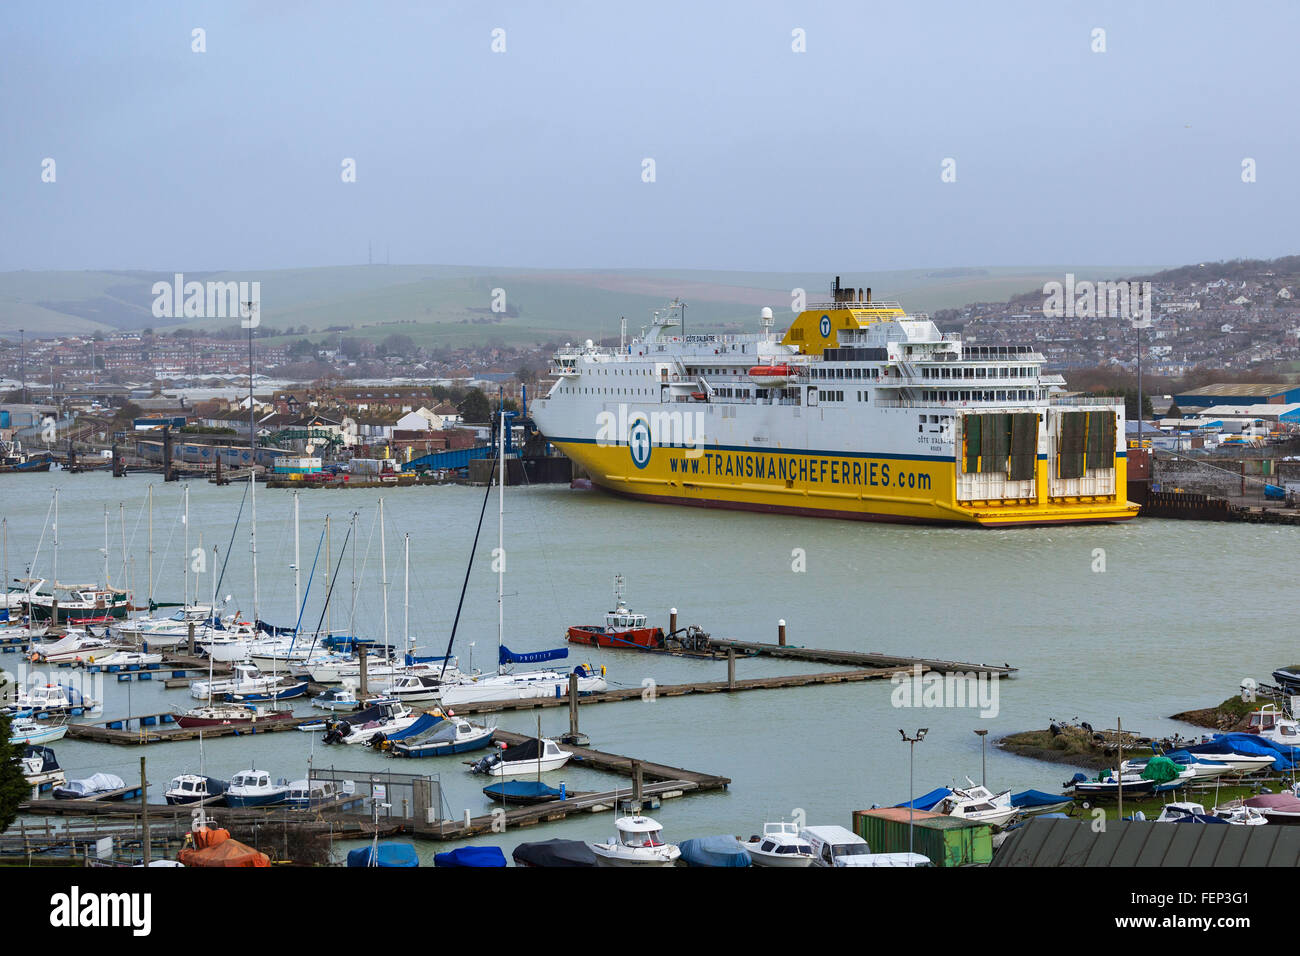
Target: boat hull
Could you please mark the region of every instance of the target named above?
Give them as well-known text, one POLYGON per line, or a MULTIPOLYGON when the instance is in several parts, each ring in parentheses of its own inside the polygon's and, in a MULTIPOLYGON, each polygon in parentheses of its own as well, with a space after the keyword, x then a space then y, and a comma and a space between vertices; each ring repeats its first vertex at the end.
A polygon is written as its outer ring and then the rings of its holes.
POLYGON ((643 649, 661 649, 664 645, 664 636, 661 628, 635 628, 623 630, 609 631, 597 625, 571 626, 567 634, 567 640, 572 643, 608 648, 643 649))
POLYGON ((488 733, 479 739, 467 741, 458 741, 450 743, 402 748, 400 741, 394 743, 391 752, 394 756, 414 758, 445 756, 476 751, 487 747, 492 743, 493 733, 488 733))
POLYGON ((273 806, 287 803, 288 793, 287 789, 282 792, 267 794, 257 794, 253 795, 233 794, 228 791, 225 796, 227 806, 233 808, 251 808, 273 806))
POLYGON ((237 719, 208 718, 204 717, 184 716, 178 717, 176 721, 177 726, 184 728, 196 728, 255 725, 261 723, 292 719, 293 715, 288 712, 284 713, 237 719))

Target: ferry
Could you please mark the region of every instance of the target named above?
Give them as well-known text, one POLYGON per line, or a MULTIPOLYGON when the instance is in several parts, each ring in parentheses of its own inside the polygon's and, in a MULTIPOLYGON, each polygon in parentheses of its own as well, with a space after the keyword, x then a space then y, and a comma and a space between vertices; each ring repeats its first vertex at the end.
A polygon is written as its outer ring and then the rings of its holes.
POLYGON ((1064 396, 1064 378, 1044 373, 1044 356, 1029 345, 978 344, 941 331, 929 317, 843 286, 837 276, 827 302, 809 303, 778 339, 771 308, 762 309, 759 332, 748 334, 686 334, 680 300, 654 313, 650 327, 615 348, 586 343, 557 350, 550 369, 555 384, 529 407, 533 423, 550 442, 585 469, 594 483, 615 494, 643 500, 718 508, 866 520, 995 527, 1124 521, 1139 511, 1127 498, 1124 409, 1122 398, 1064 396))

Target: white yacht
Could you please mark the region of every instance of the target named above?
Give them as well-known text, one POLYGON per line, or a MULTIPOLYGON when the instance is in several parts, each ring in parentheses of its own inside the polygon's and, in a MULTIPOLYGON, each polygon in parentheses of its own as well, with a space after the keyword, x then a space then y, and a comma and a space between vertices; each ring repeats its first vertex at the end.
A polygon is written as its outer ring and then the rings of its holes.
POLYGON ((632 867, 649 866, 662 867, 673 866, 680 856, 680 847, 664 841, 660 824, 651 818, 638 815, 618 818, 615 822, 616 833, 608 842, 591 844, 599 866, 616 867, 632 867))
POLYGON ((1021 812, 1020 808, 1012 805, 1010 790, 994 795, 986 786, 976 785, 968 779, 968 787, 964 789, 954 788, 950 796, 944 798, 933 808, 935 812, 996 827, 1004 826, 1021 812))

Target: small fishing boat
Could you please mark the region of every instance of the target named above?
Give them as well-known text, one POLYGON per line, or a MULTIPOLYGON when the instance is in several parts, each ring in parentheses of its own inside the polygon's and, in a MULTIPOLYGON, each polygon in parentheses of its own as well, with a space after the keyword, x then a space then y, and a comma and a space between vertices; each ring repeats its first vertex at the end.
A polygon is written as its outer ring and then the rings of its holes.
POLYGON ((395 756, 416 758, 452 755, 481 749, 491 744, 496 728, 476 724, 462 717, 442 717, 436 714, 424 714, 421 719, 404 731, 387 735, 382 748, 395 756))
POLYGON ((285 801, 286 805, 292 809, 304 810, 315 809, 323 805, 332 803, 344 796, 355 793, 355 784, 351 781, 344 781, 341 785, 332 780, 312 780, 302 779, 289 783, 289 792, 285 801))
POLYGON ((66 783, 66 776, 59 764, 52 748, 36 745, 26 745, 19 756, 15 757, 28 784, 38 792, 52 787, 61 786, 66 783))
MULTIPOLYGON (((195 803, 213 798, 223 798, 228 785, 225 781, 199 774, 184 773, 174 777, 165 793, 167 803, 173 805, 183 805, 195 803)), ((212 806, 220 803, 221 799, 213 799, 207 805, 212 806)))
POLYGON ((564 799, 569 795, 564 789, 557 789, 539 781, 511 780, 493 784, 483 788, 482 792, 495 802, 516 805, 530 805, 564 799))
POLYGON ((680 845, 680 860, 690 867, 727 868, 747 867, 752 865, 752 861, 743 844, 733 835, 718 835, 684 840, 680 845))
POLYGON ((983 785, 975 785, 968 778, 968 787, 964 789, 954 788, 951 794, 940 801, 934 808, 935 812, 1000 828, 1020 814, 1020 808, 1012 803, 1010 790, 995 795, 983 785))
POLYGON ((571 757, 572 753, 560 749, 554 740, 544 738, 531 738, 516 745, 497 750, 471 765, 471 772, 501 777, 552 771, 563 767, 571 757))
POLYGON ((814 863, 815 855, 811 844, 800 837, 798 826, 792 822, 765 823, 762 837, 752 836, 743 846, 755 865, 770 867, 809 867, 814 863))
POLYGON ((1258 735, 1279 744, 1290 745, 1300 744, 1300 722, 1290 718, 1277 705, 1267 704, 1251 714, 1246 732, 1258 735))
POLYGON ((527 867, 594 867, 598 865, 590 845, 582 841, 558 839, 524 843, 516 846, 512 853, 516 866, 527 867))
POLYGON ((207 705, 190 709, 176 719, 177 726, 184 728, 199 728, 216 726, 247 725, 252 726, 263 722, 293 719, 294 715, 291 710, 279 710, 250 705, 228 703, 207 705))
POLYGON ((656 649, 664 647, 664 635, 662 629, 649 626, 646 615, 634 612, 628 608, 623 597, 623 579, 621 574, 616 574, 614 579, 615 608, 605 614, 605 625, 581 625, 569 627, 566 640, 573 643, 612 648, 656 649))
POLYGON ((31 616, 35 620, 44 620, 56 624, 67 624, 71 619, 100 618, 122 619, 127 615, 130 602, 130 594, 115 588, 92 585, 67 585, 55 583, 48 592, 39 592, 37 588, 46 582, 40 581, 32 587, 30 595, 31 616))
POLYGON ((616 833, 608 842, 592 844, 592 849, 597 858, 597 865, 608 867, 673 866, 682 853, 678 846, 664 841, 660 824, 651 818, 638 815, 618 818, 615 822, 616 833))
POLYGON ((272 783, 270 776, 266 772, 250 769, 234 775, 225 794, 227 805, 232 808, 261 807, 283 804, 286 800, 290 789, 288 784, 283 778, 272 783))
POLYGON ((44 744, 62 739, 66 734, 68 729, 66 723, 45 723, 37 721, 29 717, 13 717, 10 723, 10 745, 44 744))
POLYGON ((54 788, 53 795, 56 799, 93 799, 125 788, 125 784, 122 778, 112 774, 102 773, 96 773, 87 778, 71 781, 59 787, 54 788))

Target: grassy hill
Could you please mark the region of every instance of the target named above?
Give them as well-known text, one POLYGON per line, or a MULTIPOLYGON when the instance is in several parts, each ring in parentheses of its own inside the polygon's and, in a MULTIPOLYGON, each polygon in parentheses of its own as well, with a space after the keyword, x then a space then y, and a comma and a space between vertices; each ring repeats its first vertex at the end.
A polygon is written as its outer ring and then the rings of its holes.
MULTIPOLYGON (((622 315, 633 334, 649 321, 650 313, 677 295, 686 300, 688 328, 696 330, 755 330, 760 307, 771 306, 779 319, 790 307, 792 288, 805 288, 810 302, 824 299, 834 275, 677 270, 548 270, 436 265, 372 265, 229 273, 185 272, 186 281, 260 281, 264 338, 275 339, 278 330, 307 328, 314 338, 329 333, 377 338, 399 331, 422 345, 458 346, 493 340, 524 343, 617 336, 622 315), (492 313, 492 289, 504 289, 507 314, 492 313)), ((20 328, 41 336, 124 329, 229 326, 233 319, 173 321, 153 317, 153 283, 171 280, 171 274, 140 271, 0 272, 0 334, 13 334, 20 328)), ((865 273, 840 272, 845 284, 872 287, 875 298, 901 300, 909 310, 930 312, 976 301, 1002 301, 1070 273, 1102 279, 1148 271, 1151 267, 1074 265, 1012 268, 958 268, 865 273)))

